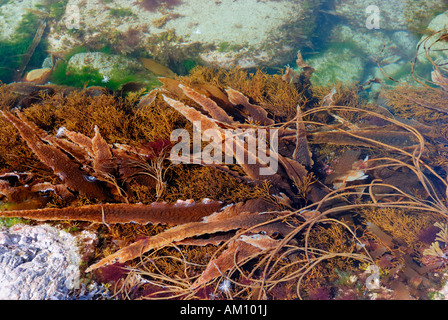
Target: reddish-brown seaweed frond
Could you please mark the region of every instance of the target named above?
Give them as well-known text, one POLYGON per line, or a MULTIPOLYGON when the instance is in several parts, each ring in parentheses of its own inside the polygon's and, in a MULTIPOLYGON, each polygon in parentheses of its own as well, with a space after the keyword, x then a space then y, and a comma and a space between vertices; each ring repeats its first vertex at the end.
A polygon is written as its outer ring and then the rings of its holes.
MULTIPOLYGON (((221 141, 223 141, 226 148, 233 153, 233 155, 241 166, 249 178, 258 181, 268 180, 274 185, 287 190, 291 187, 287 184, 279 174, 273 173, 265 176, 260 174, 260 169, 263 167, 267 167, 267 164, 243 146, 240 148, 244 153, 237 152, 234 146, 234 141, 227 139, 225 131, 216 123, 214 119, 209 118, 193 108, 186 105, 180 102, 164 96, 164 100, 172 107, 185 116, 188 120, 194 124, 195 122, 202 124, 200 129, 203 133, 210 128, 221 135, 221 141)), ((235 143, 241 143, 237 138, 235 143)))
POLYGON ((229 243, 227 248, 215 259, 211 260, 199 278, 192 284, 191 289, 194 290, 206 284, 212 280, 223 275, 232 268, 242 263, 249 258, 254 258, 255 256, 267 251, 272 250, 277 246, 279 241, 273 239, 267 235, 253 234, 255 235, 242 235, 229 243))
POLYGON ((160 248, 168 245, 191 237, 195 237, 203 235, 242 229, 247 229, 267 222, 282 213, 270 213, 268 212, 261 214, 257 212, 247 212, 242 204, 228 206, 221 211, 217 212, 205 217, 199 222, 193 222, 180 225, 169 229, 152 237, 142 239, 104 258, 90 267, 85 271, 89 272, 97 268, 110 264, 118 262, 125 262, 137 258, 142 254, 150 250, 160 248))
POLYGON ((5 217, 17 217, 41 221, 54 220, 83 221, 112 224, 122 223, 153 224, 161 224, 171 226, 196 221, 217 211, 222 207, 222 203, 217 201, 210 201, 196 202, 188 200, 186 201, 179 201, 173 204, 158 202, 152 203, 148 205, 140 204, 104 204, 88 205, 79 207, 53 208, 49 208, 30 210, 16 210, 2 211, 0 216, 5 217))
POLYGON ((225 123, 230 124, 234 122, 232 118, 212 100, 192 89, 180 84, 179 86, 187 96, 203 107, 204 110, 209 113, 212 118, 218 121, 225 123))
POLYGON ((275 124, 273 120, 268 118, 268 114, 266 110, 260 106, 256 105, 250 103, 248 98, 238 91, 231 88, 227 88, 226 91, 230 102, 235 105, 240 105, 244 107, 246 112, 247 112, 249 117, 254 121, 259 123, 262 125, 270 125, 275 124))
POLYGON ((63 152, 56 147, 43 141, 42 132, 38 132, 31 127, 30 125, 16 117, 8 111, 1 111, 4 117, 10 121, 17 129, 29 147, 43 163, 52 169, 70 189, 77 191, 90 197, 102 200, 110 199, 107 189, 101 186, 97 180, 91 179, 86 175, 86 173, 79 169, 79 165, 74 162, 63 152))

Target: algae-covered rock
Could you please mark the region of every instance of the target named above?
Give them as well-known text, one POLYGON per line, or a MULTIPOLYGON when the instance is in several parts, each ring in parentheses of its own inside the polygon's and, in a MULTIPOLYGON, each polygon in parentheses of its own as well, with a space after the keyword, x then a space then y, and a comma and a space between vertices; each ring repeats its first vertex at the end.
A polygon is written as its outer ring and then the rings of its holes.
MULTIPOLYGON (((42 32, 45 28, 45 23, 39 16, 32 13, 43 0, 12 0, 10 1, 2 1, 0 8, 0 81, 5 82, 20 81, 23 74, 24 69, 26 65, 32 63, 30 60, 33 53, 32 45, 36 38, 35 46, 39 43, 39 37, 35 37, 38 32, 42 32)), ((38 59, 38 54, 33 58, 38 59)))
POLYGON ((291 1, 285 0, 269 1, 247 0, 243 1, 223 0, 219 1, 199 0, 177 1, 175 5, 169 6, 164 2, 151 2, 154 6, 143 7, 148 1, 135 2, 124 0, 102 1, 92 1, 70 0, 67 4, 67 11, 59 23, 51 27, 48 39, 51 51, 64 51, 76 46, 83 45, 96 50, 107 45, 114 53, 127 54, 132 53, 150 57, 169 67, 187 59, 192 58, 211 64, 221 66, 238 65, 246 67, 276 65, 293 60, 298 48, 304 46, 315 27, 316 9, 320 2, 316 0, 301 0, 291 1))
POLYGON ((360 81, 363 74, 365 64, 365 60, 352 48, 343 45, 339 47, 335 46, 307 60, 308 64, 316 70, 312 75, 311 82, 315 85, 331 85, 338 82, 346 83, 346 84, 360 81))
POLYGON ((406 6, 406 1, 398 0, 392 0, 388 1, 380 0, 335 0, 335 10, 338 15, 342 16, 347 23, 353 26, 366 28, 366 24, 367 18, 374 12, 367 9, 372 5, 377 7, 379 11, 379 29, 391 29, 393 30, 406 29, 406 20, 404 14, 406 6))
POLYGON ((75 86, 94 85, 99 85, 107 87, 114 90, 119 89, 124 84, 131 82, 135 82, 150 88, 158 83, 156 76, 149 71, 135 58, 118 55, 99 52, 82 52, 73 55, 66 64, 61 62, 58 66, 57 64, 52 81, 56 83, 75 86))
POLYGON ((447 59, 448 55, 447 53, 448 47, 448 43, 445 41, 437 41, 440 37, 447 33, 448 27, 448 11, 445 11, 432 19, 428 25, 426 29, 426 34, 421 37, 420 41, 422 44, 418 49, 417 56, 420 62, 429 62, 425 54, 429 53, 431 57, 434 61, 438 59, 447 59), (428 37, 432 34, 436 34, 433 37, 428 37))
MULTIPOLYGON (((375 0, 334 0, 334 10, 330 13, 341 18, 338 24, 331 31, 327 49, 312 60, 317 60, 315 79, 319 78, 319 68, 324 69, 323 74, 328 73, 327 79, 347 80, 351 82, 356 79, 361 82, 365 82, 375 78, 383 80, 393 79, 399 81, 408 81, 411 70, 409 62, 414 58, 417 45, 420 37, 415 32, 421 32, 417 24, 427 20, 434 16, 443 6, 443 1, 437 0, 424 1, 416 0, 393 0, 389 1, 375 0), (323 57, 324 64, 331 66, 326 61, 335 54, 333 47, 344 46, 350 54, 340 55, 340 62, 330 58, 337 66, 327 70, 320 61, 323 57), (355 65, 362 66, 363 70, 353 70, 355 65)), ((327 80, 322 83, 330 82, 327 80)))
POLYGON ((11 0, 13 1, 8 1, 0 6, 0 41, 8 40, 13 41, 21 32, 22 34, 21 26, 28 14, 30 9, 36 9, 38 5, 43 3, 45 0, 11 0))
POLYGON ((397 31, 388 30, 386 33, 384 30, 367 30, 364 28, 346 25, 342 25, 334 29, 331 37, 334 45, 344 46, 363 59, 365 63, 365 71, 361 82, 365 82, 374 78, 385 80, 391 77, 397 80, 402 80, 403 77, 407 77, 411 71, 409 63, 415 55, 415 51, 418 41, 418 37, 408 31, 401 30, 397 31), (378 67, 377 62, 382 67, 383 71, 378 67))
POLYGON ((67 72, 74 74, 79 74, 85 72, 86 69, 96 71, 103 77, 110 80, 131 74, 143 71, 144 70, 141 64, 135 58, 126 57, 98 52, 87 52, 85 53, 79 53, 72 56, 68 62, 67 72))
POLYGON ((418 27, 422 22, 427 21, 434 15, 442 10, 446 5, 442 0, 391 0, 387 1, 381 0, 335 0, 335 12, 342 17, 349 24, 353 26, 366 28, 366 20, 375 12, 368 7, 371 6, 376 6, 379 17, 379 29, 388 30, 409 30, 418 31, 418 27))
POLYGON ((415 48, 418 42, 418 37, 407 31, 391 31, 385 32, 382 30, 365 30, 367 29, 346 25, 342 25, 333 29, 331 36, 332 41, 336 43, 345 43, 354 50, 356 50, 367 59, 374 61, 378 58, 380 59, 394 55, 398 56, 404 60, 410 60, 415 54, 415 48))
POLYGON ((446 8, 444 1, 438 0, 392 0, 388 1, 376 0, 335 0, 335 13, 341 17, 343 17, 344 25, 334 29, 332 35, 334 41, 351 41, 357 44, 358 48, 367 54, 367 59, 380 61, 385 58, 393 56, 398 56, 401 62, 411 60, 415 55, 415 49, 420 38, 419 34, 423 33, 427 34, 440 27, 431 26, 433 24, 443 24, 444 17, 436 18, 437 22, 431 22, 430 26, 426 28, 429 21, 435 16, 446 8), (377 25, 376 28, 370 28, 372 19, 376 20, 377 25))
POLYGON ((78 287, 80 274, 79 268, 81 257, 74 237, 68 233, 47 225, 35 226, 17 224, 12 227, 0 229, 0 299, 19 300, 63 299, 68 297, 69 293, 78 287))

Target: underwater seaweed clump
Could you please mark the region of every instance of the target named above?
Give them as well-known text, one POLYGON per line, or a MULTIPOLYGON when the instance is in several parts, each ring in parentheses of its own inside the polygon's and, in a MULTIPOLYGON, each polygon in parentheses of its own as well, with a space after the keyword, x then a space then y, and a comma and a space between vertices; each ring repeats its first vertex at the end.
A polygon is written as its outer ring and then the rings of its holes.
POLYGON ((298 92, 295 86, 282 80, 281 75, 270 75, 260 69, 253 73, 249 73, 240 68, 234 68, 229 70, 209 68, 210 67, 197 66, 182 80, 185 85, 194 87, 204 85, 204 91, 211 85, 220 88, 225 88, 230 87, 253 99, 253 102, 266 108, 271 115, 275 115, 280 120, 291 120, 295 115, 296 111, 296 107, 301 98, 301 92, 298 92))
POLYGON ((390 235, 392 235, 398 242, 404 242, 409 250, 414 250, 417 254, 426 244, 419 239, 420 232, 433 224, 433 217, 419 213, 412 213, 407 210, 390 208, 379 209, 375 208, 368 208, 361 211, 363 216, 369 223, 373 224, 390 235))
POLYGON ((80 91, 75 91, 66 97, 59 95, 55 95, 38 106, 24 110, 24 115, 37 124, 47 130, 51 130, 54 134, 61 127, 88 135, 93 135, 94 124, 98 123, 102 132, 106 139, 112 142, 123 142, 129 139, 127 124, 132 119, 129 119, 129 111, 132 106, 126 103, 124 99, 117 98, 111 95, 103 94, 96 97, 87 95, 80 91), (87 113, 90 116, 86 117, 87 113))
POLYGON ((443 92, 433 89, 435 88, 419 87, 413 87, 406 85, 396 87, 392 90, 385 90, 382 94, 387 100, 393 109, 393 112, 403 118, 413 118, 423 124, 432 124, 435 122, 446 122, 448 110, 444 102, 445 101, 443 92))
MULTIPOLYGON (((446 193, 448 186, 443 170, 432 166, 428 160, 433 152, 435 136, 430 137, 417 125, 403 121, 381 107, 364 103, 354 88, 337 88, 316 93, 317 100, 312 101, 302 82, 287 81, 280 75, 269 75, 260 70, 249 74, 241 69, 225 70, 197 67, 189 77, 160 78, 163 85, 143 96, 142 92, 125 95, 93 88, 49 93, 19 111, 14 111, 4 101, 0 146, 9 152, 1 153, 0 195, 6 210, 0 213, 6 217, 22 217, 39 221, 78 220, 96 223, 100 237, 99 247, 86 272, 98 273, 97 278, 116 283, 113 290, 120 298, 243 299, 276 299, 317 298, 334 299, 367 298, 374 293, 380 298, 419 297, 435 283, 420 264, 431 244, 420 240, 421 233, 435 222, 447 220, 446 193), (266 166, 260 155, 241 142, 243 155, 253 161, 226 165, 201 161, 173 165, 168 158, 171 132, 180 127, 190 133, 195 129, 213 128, 221 136, 229 129, 277 129, 279 133, 279 148, 269 152, 278 156, 278 171, 264 177, 257 170, 266 166), (367 278, 378 267, 382 288, 374 292, 367 278), (38 202, 44 194, 53 193, 53 200, 38 202), (24 200, 15 196, 24 190, 30 198, 24 200), (15 162, 14 157, 24 154, 23 162, 15 162)), ((3 86, 0 91, 8 98, 8 86, 3 86)), ((232 148, 232 158, 242 159, 232 148)), ((311 71, 306 75, 297 75, 298 79, 306 79, 311 71)))
POLYGON ((196 200, 197 201, 204 198, 209 198, 230 203, 243 202, 250 199, 261 197, 265 194, 269 194, 269 191, 264 190, 257 186, 252 186, 248 184, 241 183, 239 179, 228 175, 221 171, 210 167, 203 167, 199 166, 195 168, 186 168, 183 166, 176 169, 176 175, 175 184, 170 186, 168 194, 173 195, 170 197, 177 197, 181 195, 187 198, 196 200))

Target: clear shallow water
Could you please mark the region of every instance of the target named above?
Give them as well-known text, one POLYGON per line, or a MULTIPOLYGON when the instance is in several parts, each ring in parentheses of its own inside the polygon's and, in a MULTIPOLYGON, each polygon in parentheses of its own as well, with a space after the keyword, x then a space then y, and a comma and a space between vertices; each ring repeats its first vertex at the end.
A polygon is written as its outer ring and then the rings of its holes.
MULTIPOLYGON (((313 83, 327 85, 356 82, 361 83, 377 78, 390 83, 389 77, 399 81, 411 81, 411 61, 417 53, 417 45, 423 36, 430 34, 430 22, 448 7, 443 0, 424 1, 366 1, 334 0, 328 1, 306 0, 287 1, 235 0, 212 1, 194 0, 148 1, 100 0, 78 1, 25 0, 26 1, 1 1, 0 22, 0 47, 3 52, 0 59, 0 79, 6 83, 25 79, 28 72, 35 69, 52 67, 52 62, 60 61, 52 76, 42 81, 81 86, 90 80, 89 84, 102 84, 117 88, 126 81, 133 80, 152 85, 144 71, 148 69, 157 75, 166 75, 166 68, 180 75, 187 74, 197 63, 222 67, 240 66, 244 68, 264 67, 274 73, 287 64, 294 68, 296 52, 300 49, 306 61, 314 68, 313 83), (153 59, 154 65, 141 66, 141 58, 153 59), (70 59, 77 53, 84 53, 75 62, 70 65, 70 59)), ((428 78, 431 65, 426 61, 421 61, 417 67, 428 78)), ((442 28, 445 20, 440 18, 433 28, 442 28)))

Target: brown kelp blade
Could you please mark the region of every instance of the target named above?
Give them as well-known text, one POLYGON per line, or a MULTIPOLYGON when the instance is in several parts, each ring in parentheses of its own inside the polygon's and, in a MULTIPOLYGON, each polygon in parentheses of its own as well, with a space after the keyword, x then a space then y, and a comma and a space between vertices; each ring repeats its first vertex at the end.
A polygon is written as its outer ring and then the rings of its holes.
POLYGON ((240 212, 237 205, 227 206, 224 210, 203 218, 201 222, 192 222, 177 226, 169 229, 152 237, 145 238, 134 243, 104 258, 87 269, 86 273, 103 266, 118 262, 122 263, 136 258, 140 256, 144 253, 150 250, 166 246, 172 243, 188 238, 202 235, 241 229, 242 228, 246 229, 268 221, 276 214, 270 213, 256 213, 240 212))
POLYGON ((0 217, 17 217, 41 221, 58 220, 84 221, 110 224, 125 223, 135 223, 143 225, 148 224, 161 224, 170 226, 182 224, 190 222, 199 221, 204 217, 220 210, 223 204, 217 201, 206 200, 201 202, 188 201, 179 201, 173 204, 157 202, 148 205, 140 204, 127 204, 123 203, 111 204, 102 204, 88 205, 79 207, 53 208, 48 208, 28 210, 0 211, 0 217))
POLYGON ((61 135, 63 135, 70 139, 73 143, 77 144, 80 147, 85 149, 87 153, 91 156, 93 156, 93 148, 92 139, 81 133, 76 132, 68 130, 64 128, 61 128, 61 135))
POLYGON ((110 198, 108 190, 100 185, 99 181, 87 177, 85 172, 80 169, 78 164, 72 161, 66 154, 56 147, 43 141, 39 135, 39 132, 34 129, 24 121, 18 118, 11 113, 6 111, 0 111, 4 117, 12 123, 17 129, 29 147, 39 159, 42 162, 53 170, 70 189, 77 191, 88 196, 89 197, 104 201, 110 198))
POLYGON ((32 122, 27 120, 20 112, 17 112, 17 117, 32 129, 36 135, 38 135, 40 139, 62 150, 66 153, 70 155, 79 162, 84 165, 89 163, 88 155, 84 149, 84 148, 79 145, 78 144, 65 139, 61 139, 60 136, 62 132, 67 131, 63 126, 58 130, 58 134, 54 135, 49 134, 45 131, 32 122))
MULTIPOLYGON (((231 139, 226 138, 230 135, 226 135, 226 131, 220 127, 216 121, 204 115, 195 109, 186 105, 179 101, 175 100, 163 95, 164 101, 179 112, 195 125, 195 124, 200 123, 200 129, 203 134, 206 135, 206 130, 211 129, 220 135, 222 141, 224 141, 224 145, 226 152, 232 153, 236 161, 243 169, 246 175, 251 179, 258 181, 268 180, 275 186, 285 190, 291 188, 288 184, 279 174, 272 170, 268 163, 259 158, 255 153, 248 150, 245 146, 243 140, 231 134, 231 139)), ((269 161, 275 161, 276 159, 270 157, 269 161)), ((271 153, 274 155, 277 153, 273 152, 271 153)), ((215 141, 213 138, 213 144, 215 141)))
POLYGON ((221 255, 215 259, 211 260, 201 275, 193 284, 191 288, 193 290, 222 275, 236 265, 238 265, 241 261, 258 253, 260 253, 266 250, 273 250, 278 244, 279 240, 275 240, 267 235, 253 234, 255 235, 242 235, 237 239, 230 242, 227 249, 223 251, 221 255))
POLYGON ((231 88, 226 88, 226 92, 231 103, 235 105, 242 105, 249 115, 254 121, 258 122, 262 125, 270 125, 275 124, 273 120, 268 118, 268 114, 266 110, 260 106, 256 105, 250 103, 248 98, 240 92, 231 88))
POLYGON ((113 161, 113 157, 112 153, 111 148, 104 139, 101 135, 98 126, 95 125, 94 129, 95 133, 94 137, 92 139, 92 147, 94 156, 93 163, 93 167, 96 173, 108 173, 112 174, 115 171, 116 167, 113 161))
POLYGON ((309 147, 308 140, 306 134, 306 130, 305 125, 303 121, 300 105, 297 105, 296 126, 296 146, 292 156, 294 160, 297 161, 303 165, 308 168, 312 167, 314 163, 312 159, 312 154, 309 147))
POLYGON ((220 122, 230 124, 234 122, 232 118, 221 108, 211 99, 203 95, 192 89, 181 84, 178 85, 188 97, 193 100, 200 105, 203 109, 209 113, 212 118, 220 122))

